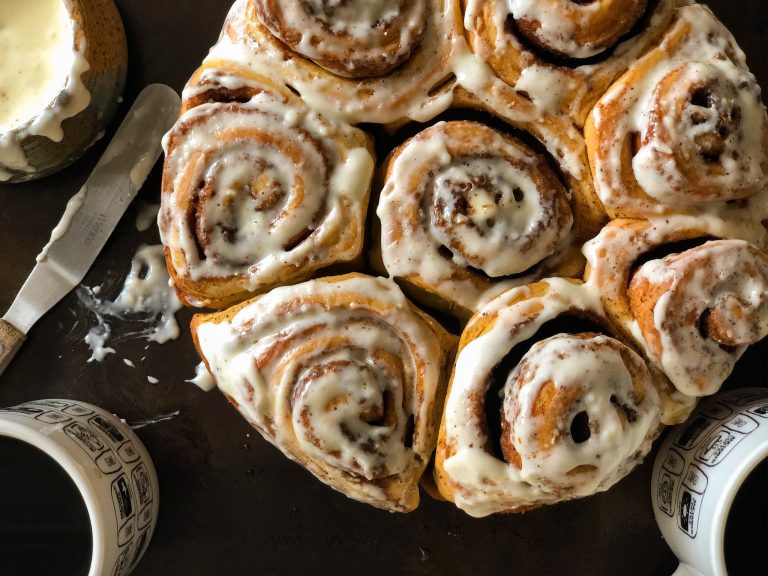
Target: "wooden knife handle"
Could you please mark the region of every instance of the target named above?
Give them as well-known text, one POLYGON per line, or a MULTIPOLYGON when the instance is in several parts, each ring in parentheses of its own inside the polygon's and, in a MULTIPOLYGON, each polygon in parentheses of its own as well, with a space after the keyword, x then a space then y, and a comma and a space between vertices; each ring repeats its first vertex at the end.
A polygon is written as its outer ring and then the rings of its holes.
POLYGON ((26 338, 25 334, 18 330, 15 326, 4 320, 0 319, 0 374, 2 374, 22 345, 26 338))

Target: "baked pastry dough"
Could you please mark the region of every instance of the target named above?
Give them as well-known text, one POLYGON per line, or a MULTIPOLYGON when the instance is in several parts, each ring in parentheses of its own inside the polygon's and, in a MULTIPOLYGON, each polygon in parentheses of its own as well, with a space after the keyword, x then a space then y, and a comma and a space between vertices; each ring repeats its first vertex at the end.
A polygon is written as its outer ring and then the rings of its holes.
POLYGON ((265 438, 328 485, 357 500, 392 511, 412 511, 419 503, 418 482, 434 450, 439 412, 444 392, 444 367, 450 364, 455 340, 432 319, 411 305, 392 281, 352 273, 280 288, 222 312, 195 316, 191 325, 195 344, 218 385, 230 401, 265 438))
POLYGON ((431 456, 442 399, 441 374, 451 368, 453 340, 437 323, 407 302, 395 282, 358 275, 318 279, 282 288, 328 272, 327 265, 353 260, 350 269, 384 271, 423 304, 467 320, 443 414, 433 476, 440 494, 473 515, 519 511, 607 490, 645 456, 662 426, 685 420, 699 396, 715 391, 747 344, 768 333, 765 298, 768 203, 765 107, 736 42, 706 7, 676 0, 392 0, 319 3, 313 0, 235 0, 218 41, 184 89, 182 118, 169 136, 160 224, 169 267, 181 299, 195 306, 226 306, 255 293, 271 291, 226 311, 194 318, 193 331, 198 348, 226 396, 267 439, 326 483, 352 497, 389 510, 408 511, 418 505, 418 482, 431 456), (366 205, 373 169, 372 144, 366 133, 373 133, 382 162, 373 180, 370 261, 360 262, 366 205), (678 339, 670 324, 682 326, 682 351, 667 344, 678 339), (703 339, 687 352, 693 331, 703 339), (684 318, 671 314, 674 300, 684 318))
POLYGON ((575 2, 571 0, 462 0, 464 24, 472 50, 490 65, 495 74, 518 94, 548 114, 567 116, 581 127, 590 108, 609 86, 634 60, 655 43, 670 23, 675 9, 676 0, 603 0, 588 2, 575 2))
POLYGON ((550 279, 505 292, 476 312, 462 335, 443 414, 435 462, 435 478, 439 492, 473 517, 499 512, 517 512, 606 490, 638 464, 659 432, 659 399, 651 372, 638 354, 608 333, 609 325, 593 292, 574 280, 550 279), (606 326, 600 333, 578 329, 548 336, 553 322, 566 317, 580 319, 606 326), (492 398, 500 393, 501 405, 497 412, 492 398))
POLYGON ((718 215, 724 218, 759 221, 766 217, 765 189, 768 184, 768 115, 760 100, 760 88, 746 65, 745 57, 730 33, 705 6, 697 4, 679 8, 674 23, 659 46, 635 63, 598 102, 587 121, 585 132, 596 190, 611 217, 646 218, 672 213, 718 215))
POLYGON ((371 122, 382 124, 397 124, 408 118, 424 121, 444 110, 451 104, 455 62, 454 54, 464 45, 460 27, 460 17, 452 0, 390 0, 363 5, 359 2, 324 4, 322 9, 313 9, 312 2, 257 0, 237 0, 230 11, 220 38, 203 64, 216 61, 239 62, 297 93, 314 110, 352 123, 371 122))
POLYGON ((275 286, 308 279, 315 270, 334 263, 353 260, 362 253, 364 222, 374 161, 370 138, 359 130, 317 114, 294 98, 263 89, 249 88, 244 101, 206 102, 187 110, 167 136, 161 208, 159 223, 170 272, 178 295, 184 304, 200 307, 223 307, 275 286))
POLYGON ((749 345, 768 335, 768 253, 761 249, 764 244, 764 230, 757 226, 753 230, 737 225, 725 226, 717 220, 674 219, 650 221, 614 220, 584 247, 588 262, 587 281, 600 295, 608 314, 622 329, 625 336, 634 340, 683 394, 696 397, 715 393, 730 373, 735 363, 749 345))
POLYGON ((573 198, 544 158, 517 139, 476 122, 440 122, 421 132, 396 149, 385 164, 386 172, 377 211, 381 224, 380 249, 384 267, 388 273, 435 297, 427 301, 466 318, 484 301, 506 289, 554 273, 577 276, 581 270, 581 261, 577 254, 582 243, 595 234, 594 222, 584 219, 575 224, 569 200, 573 198))

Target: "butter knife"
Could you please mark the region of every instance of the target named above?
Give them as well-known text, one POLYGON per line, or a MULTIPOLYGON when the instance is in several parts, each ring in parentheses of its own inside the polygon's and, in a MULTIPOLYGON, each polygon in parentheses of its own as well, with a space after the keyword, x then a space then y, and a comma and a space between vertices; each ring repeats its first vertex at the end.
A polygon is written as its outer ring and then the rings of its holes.
POLYGON ((146 87, 139 95, 83 187, 69 202, 61 220, 52 232, 50 241, 38 256, 36 265, 7 312, 0 320, 0 374, 4 371, 24 341, 30 328, 83 279, 126 209, 138 192, 161 153, 161 138, 172 126, 178 115, 180 104, 179 96, 170 87, 160 84, 153 84, 146 87))

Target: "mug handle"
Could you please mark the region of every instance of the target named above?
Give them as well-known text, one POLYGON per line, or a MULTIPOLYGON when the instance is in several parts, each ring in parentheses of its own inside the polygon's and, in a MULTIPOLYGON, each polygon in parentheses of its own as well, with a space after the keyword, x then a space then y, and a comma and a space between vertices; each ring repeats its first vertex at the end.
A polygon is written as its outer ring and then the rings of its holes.
POLYGON ((701 573, 689 565, 682 562, 680 562, 679 566, 671 576, 703 576, 701 573))

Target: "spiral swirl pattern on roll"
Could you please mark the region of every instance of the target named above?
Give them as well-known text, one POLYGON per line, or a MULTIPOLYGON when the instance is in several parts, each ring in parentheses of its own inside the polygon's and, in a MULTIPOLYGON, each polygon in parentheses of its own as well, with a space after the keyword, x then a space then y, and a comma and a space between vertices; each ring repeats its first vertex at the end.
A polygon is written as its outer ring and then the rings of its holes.
POLYGON ((561 334, 536 343, 511 372, 503 390, 504 396, 501 444, 506 461, 518 468, 525 481, 546 491, 562 495, 574 490, 595 490, 631 453, 616 449, 617 439, 638 419, 638 411, 647 411, 650 404, 645 398, 652 386, 649 373, 641 358, 628 347, 615 339, 604 335, 582 333, 574 335, 561 334))
POLYGON ((246 102, 207 103, 185 112, 168 136, 160 224, 163 241, 168 250, 169 265, 182 300, 193 305, 222 306, 275 285, 308 277, 314 270, 334 262, 351 260, 359 255, 362 245, 363 225, 373 161, 369 138, 354 128, 327 119, 281 97, 262 90, 246 102))
POLYGON ((292 49, 330 71, 345 77, 361 78, 385 75, 405 61, 421 39, 426 22, 427 0, 388 0, 375 2, 368 0, 352 0, 341 2, 328 2, 317 0, 250 0, 248 11, 278 38, 292 49))
POLYGON ((768 184, 768 117, 760 98, 760 87, 747 68, 744 55, 729 32, 703 5, 680 7, 676 23, 659 46, 640 60, 601 98, 588 119, 585 134, 597 191, 610 214, 621 217, 646 217, 666 213, 695 213, 730 209, 726 202, 753 196, 768 184))
POLYGON ((569 233, 573 220, 564 188, 546 162, 520 142, 476 122, 442 122, 423 131, 396 150, 391 158, 377 213, 382 223, 381 242, 384 266, 391 275, 405 278, 420 287, 470 310, 475 308, 484 294, 506 276, 524 273, 554 254, 569 233))
POLYGON ((628 32, 644 12, 648 0, 599 0, 587 2, 579 2, 571 0, 508 0, 510 13, 521 33, 538 46, 555 54, 577 58, 584 58, 596 55, 617 43, 620 38, 628 32))
POLYGON ((479 309, 463 333, 449 389, 436 454, 435 476, 440 493, 471 515, 482 516, 497 512, 517 512, 541 505, 579 497, 605 490, 627 474, 646 453, 659 430, 659 399, 651 373, 640 356, 613 336, 590 332, 562 333, 537 341, 537 333, 544 324, 563 315, 603 319, 601 307, 594 294, 584 286, 561 279, 552 279, 509 290, 479 309), (501 413, 492 415, 486 405, 492 381, 503 380, 501 413), (498 374, 506 359, 520 345, 531 346, 507 374, 498 374), (501 438, 493 438, 490 430, 499 429, 485 418, 501 418, 501 438), (500 445, 501 455, 492 448, 497 441, 500 445))
POLYGON ((766 232, 762 225, 746 226, 741 222, 676 216, 660 220, 614 220, 583 248, 588 264, 587 283, 598 293, 608 315, 627 338, 634 342, 671 381, 667 389, 662 390, 663 422, 670 425, 684 420, 694 398, 717 391, 748 344, 756 342, 766 335, 768 306, 765 302, 768 279, 766 275, 766 232))
POLYGON ((698 396, 713 394, 718 390, 748 346, 768 336, 768 255, 749 243, 739 240, 716 240, 688 250, 644 263, 633 275, 628 290, 630 306, 639 326, 651 357, 666 373, 679 390, 687 394, 698 396))
POLYGON ((633 61, 655 45, 672 20, 678 3, 674 0, 597 0, 589 2, 566 0, 462 0, 464 24, 472 51, 489 64, 498 77, 520 98, 511 100, 515 109, 533 104, 539 117, 537 123, 543 118, 564 115, 581 128, 588 112, 613 81, 629 67, 633 61))
POLYGON ((434 449, 437 412, 436 399, 440 398, 444 368, 454 341, 436 322, 410 305, 393 282, 359 275, 320 279, 291 287, 279 288, 226 312, 196 317, 193 326, 196 344, 222 391, 264 437, 329 485, 351 497, 393 511, 410 511, 418 505, 418 481, 434 449))

